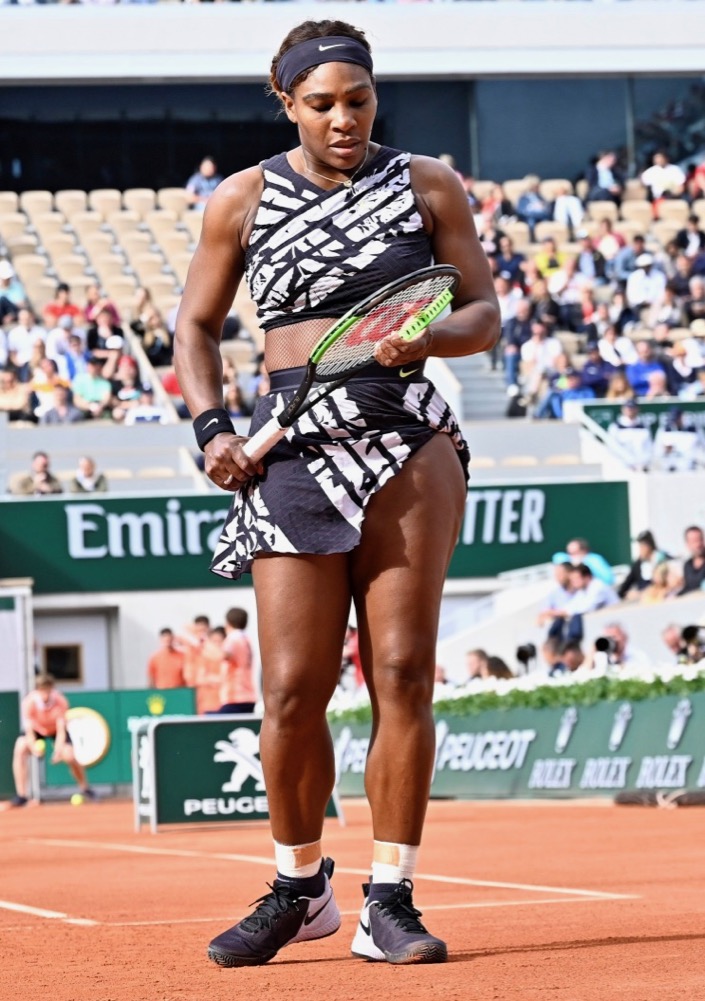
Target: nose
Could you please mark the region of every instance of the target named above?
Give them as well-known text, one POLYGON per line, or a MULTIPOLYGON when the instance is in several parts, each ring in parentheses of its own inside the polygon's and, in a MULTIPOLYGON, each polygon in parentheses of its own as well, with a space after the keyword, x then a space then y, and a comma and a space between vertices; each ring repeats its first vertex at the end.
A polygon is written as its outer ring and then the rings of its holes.
POLYGON ((332 119, 334 127, 343 131, 347 131, 354 127, 355 123, 355 118, 352 109, 346 104, 341 102, 334 105, 333 110, 332 119))

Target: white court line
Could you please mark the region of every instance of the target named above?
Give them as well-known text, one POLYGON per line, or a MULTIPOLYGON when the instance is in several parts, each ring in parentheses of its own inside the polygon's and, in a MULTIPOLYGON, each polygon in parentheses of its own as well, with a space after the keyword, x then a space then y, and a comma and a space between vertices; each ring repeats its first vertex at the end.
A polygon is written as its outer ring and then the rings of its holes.
POLYGON ((0 909, 26 914, 47 919, 59 920, 65 923, 77 925, 92 926, 99 924, 99 922, 89 919, 79 918, 73 918, 65 913, 44 909, 9 901, 0 900, 0 909))
MULTIPOLYGON (((150 855, 213 859, 244 862, 252 864, 265 864, 271 868, 274 860, 270 857, 229 853, 204 852, 195 850, 162 848, 115 843, 108 843, 66 839, 36 839, 27 839, 31 843, 57 847, 110 850, 114 851, 150 855)), ((537 893, 560 894, 603 900, 635 899, 633 895, 532 884, 480 880, 423 873, 416 873, 414 879, 465 886, 520 890, 537 893)), ((336 866, 336 872, 344 874, 369 877, 369 869, 361 869, 336 866)))

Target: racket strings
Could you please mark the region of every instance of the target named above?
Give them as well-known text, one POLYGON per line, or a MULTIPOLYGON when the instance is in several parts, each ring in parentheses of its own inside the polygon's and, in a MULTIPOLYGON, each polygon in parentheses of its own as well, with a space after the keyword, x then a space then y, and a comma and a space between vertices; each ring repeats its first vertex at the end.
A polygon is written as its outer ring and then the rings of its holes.
POLYGON ((454 279, 445 273, 422 280, 399 290, 373 307, 354 323, 326 349, 317 366, 317 377, 330 378, 363 366, 373 360, 376 345, 387 336, 400 330, 420 312, 431 304, 444 292, 455 285, 454 279))

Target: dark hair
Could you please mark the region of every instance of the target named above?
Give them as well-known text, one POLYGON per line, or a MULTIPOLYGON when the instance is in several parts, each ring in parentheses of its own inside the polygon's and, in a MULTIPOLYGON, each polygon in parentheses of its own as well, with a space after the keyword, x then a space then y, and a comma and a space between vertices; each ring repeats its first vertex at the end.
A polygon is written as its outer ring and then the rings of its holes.
POLYGON ((509 679, 515 676, 503 659, 497 656, 493 655, 488 658, 488 669, 491 676, 498 678, 504 678, 509 679))
POLYGON ((43 457, 47 459, 49 458, 48 454, 44 451, 42 450, 38 450, 33 454, 32 458, 33 460, 39 458, 39 457, 43 457))
POLYGON ((583 577, 591 577, 593 576, 592 572, 588 566, 582 563, 573 566, 573 571, 578 572, 583 577))
MULTIPOLYGON (((278 51, 272 59, 269 82, 267 86, 267 93, 278 95, 277 76, 277 65, 282 56, 295 45, 311 39, 333 36, 345 36, 353 38, 362 44, 369 53, 371 48, 363 32, 346 22, 338 20, 326 20, 316 21, 310 20, 301 23, 290 31, 283 40, 278 51)), ((308 76, 314 67, 312 67, 298 75, 293 81, 290 89, 294 88, 308 76)))
POLYGON ((167 635, 168 634, 173 636, 173 631, 170 627, 165 627, 160 630, 159 636, 167 635))
POLYGON ((206 615, 199 615, 194 618, 194 624, 202 624, 210 626, 210 618, 206 615))
POLYGON ((247 611, 241 608, 235 607, 229 609, 226 613, 225 617, 226 621, 232 628, 239 629, 245 629, 248 621, 248 615, 247 611))
POLYGON ((66 283, 62 282, 57 285, 56 290, 57 294, 60 292, 70 292, 70 286, 66 283))
POLYGON ((37 675, 35 678, 35 687, 53 687, 55 683, 55 678, 50 674, 45 672, 37 675))
POLYGON ((209 636, 217 635, 221 637, 221 638, 225 638, 226 632, 225 634, 225 629, 221 626, 216 626, 209 630, 209 636))
POLYGON ((696 525, 691 525, 686 528, 684 532, 684 536, 691 532, 696 531, 703 535, 703 530, 700 526, 696 525))

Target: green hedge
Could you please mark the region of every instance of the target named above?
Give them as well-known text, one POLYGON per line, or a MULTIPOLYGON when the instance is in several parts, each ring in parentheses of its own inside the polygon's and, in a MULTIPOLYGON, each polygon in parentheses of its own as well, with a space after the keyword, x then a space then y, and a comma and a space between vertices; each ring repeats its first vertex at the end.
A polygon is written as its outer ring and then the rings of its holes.
MULTIPOLYGON (((476 715, 484 711, 523 708, 561 707, 574 705, 587 706, 603 701, 636 701, 655 698, 666 695, 684 695, 705 690, 705 671, 692 678, 674 677, 667 680, 659 678, 647 681, 602 676, 585 682, 570 685, 560 684, 543 684, 532 690, 514 689, 502 694, 494 692, 479 692, 451 699, 434 702, 434 712, 439 715, 476 715)), ((368 704, 353 709, 332 713, 330 718, 340 722, 371 722, 371 709, 368 704)))

